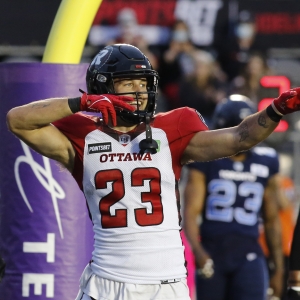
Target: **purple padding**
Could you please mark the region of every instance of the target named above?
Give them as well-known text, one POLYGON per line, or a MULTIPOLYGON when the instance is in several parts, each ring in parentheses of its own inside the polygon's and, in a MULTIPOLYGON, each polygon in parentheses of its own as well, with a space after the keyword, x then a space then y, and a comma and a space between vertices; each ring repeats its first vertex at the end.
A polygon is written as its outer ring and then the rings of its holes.
POLYGON ((0 150, 0 253, 6 262, 7 267, 5 276, 0 284, 0 300, 39 299, 71 300, 76 297, 79 287, 79 278, 85 266, 91 258, 93 242, 92 226, 88 213, 84 196, 71 175, 54 161, 48 159, 36 153, 9 132, 5 123, 6 114, 11 108, 28 103, 35 100, 63 96, 76 97, 80 95, 78 88, 85 90, 85 75, 87 64, 74 65, 60 64, 26 63, 2 63, 0 67, 0 131, 1 135, 0 150))

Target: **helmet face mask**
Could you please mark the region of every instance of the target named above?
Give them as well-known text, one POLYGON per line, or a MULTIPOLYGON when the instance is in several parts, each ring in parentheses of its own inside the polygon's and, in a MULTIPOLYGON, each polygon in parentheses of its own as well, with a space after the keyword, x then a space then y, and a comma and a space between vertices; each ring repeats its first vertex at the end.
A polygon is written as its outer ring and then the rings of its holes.
POLYGON ((157 98, 158 74, 152 67, 147 57, 137 48, 131 45, 125 44, 115 44, 104 48, 97 54, 91 63, 87 71, 86 78, 87 89, 89 94, 103 94, 126 95, 132 94, 137 102, 139 94, 148 93, 148 102, 145 110, 138 110, 131 112, 123 110, 121 111, 117 111, 117 113, 122 119, 128 123, 137 124, 144 120, 146 114, 154 115, 155 111, 157 98), (147 78, 147 92, 116 93, 114 86, 115 79, 129 79, 147 78))

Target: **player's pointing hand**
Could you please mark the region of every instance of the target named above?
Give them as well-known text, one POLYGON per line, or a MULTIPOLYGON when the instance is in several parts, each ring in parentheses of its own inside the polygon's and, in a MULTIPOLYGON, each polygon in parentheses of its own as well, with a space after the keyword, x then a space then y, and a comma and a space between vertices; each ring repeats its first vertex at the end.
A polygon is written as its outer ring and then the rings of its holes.
POLYGON ((287 91, 283 92, 279 97, 274 99, 272 105, 273 108, 277 114, 282 116, 288 114, 292 113, 296 111, 300 110, 300 87, 298 87, 287 91))

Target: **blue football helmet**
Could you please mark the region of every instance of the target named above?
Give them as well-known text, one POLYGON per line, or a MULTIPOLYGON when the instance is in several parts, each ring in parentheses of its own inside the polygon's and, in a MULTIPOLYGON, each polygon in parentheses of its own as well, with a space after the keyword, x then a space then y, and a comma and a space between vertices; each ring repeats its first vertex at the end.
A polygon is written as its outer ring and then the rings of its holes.
POLYGON ((226 98, 217 105, 214 112, 212 120, 212 125, 213 129, 218 129, 236 126, 241 123, 244 118, 256 112, 257 110, 255 105, 248 97, 238 94, 233 94, 226 98))

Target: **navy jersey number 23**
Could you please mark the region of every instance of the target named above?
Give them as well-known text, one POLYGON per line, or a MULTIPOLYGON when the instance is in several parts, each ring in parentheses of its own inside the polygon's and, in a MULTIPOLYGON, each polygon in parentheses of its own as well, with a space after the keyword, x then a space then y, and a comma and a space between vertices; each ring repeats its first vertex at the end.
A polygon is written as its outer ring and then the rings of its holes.
POLYGON ((203 221, 201 225, 201 235, 203 239, 207 238, 211 239, 228 234, 242 234, 243 236, 258 237, 258 225, 264 190, 269 178, 278 172, 279 165, 278 158, 275 150, 267 147, 256 147, 247 153, 247 158, 242 163, 228 158, 202 163, 193 163, 188 167, 196 169, 204 173, 206 178, 207 186, 205 208, 203 211, 203 221))

